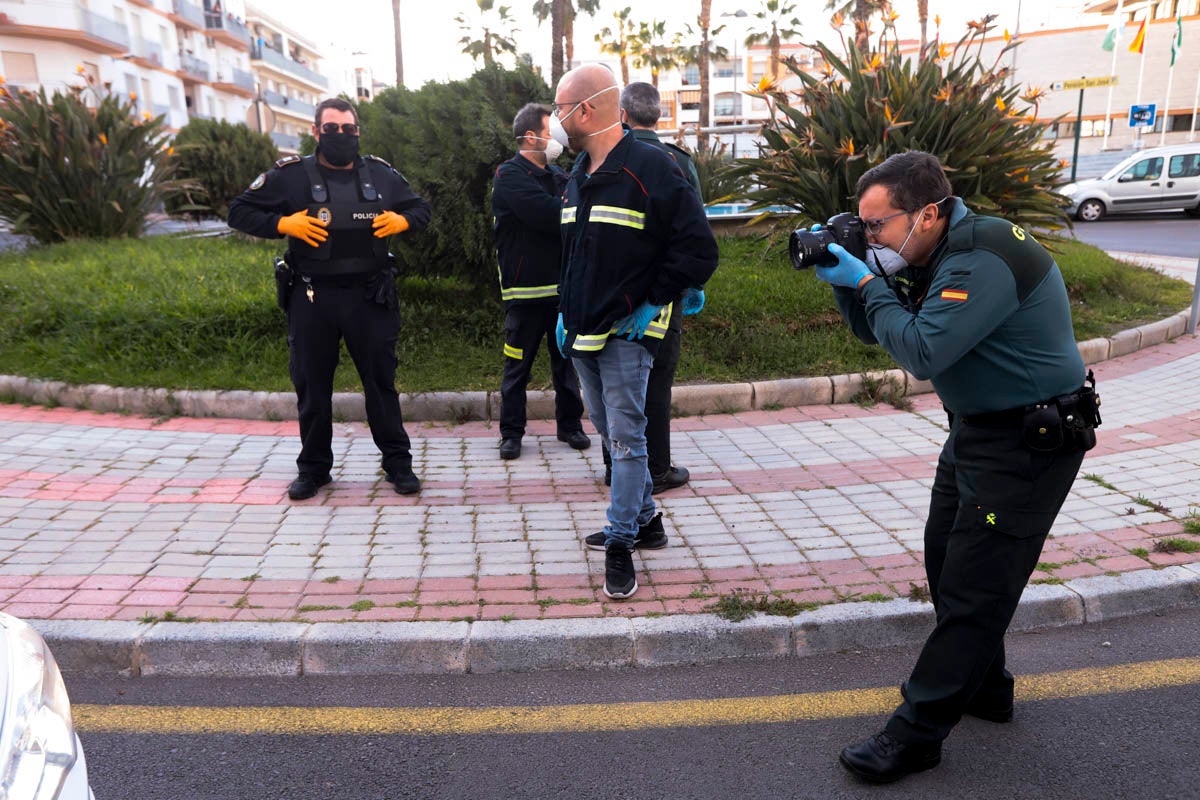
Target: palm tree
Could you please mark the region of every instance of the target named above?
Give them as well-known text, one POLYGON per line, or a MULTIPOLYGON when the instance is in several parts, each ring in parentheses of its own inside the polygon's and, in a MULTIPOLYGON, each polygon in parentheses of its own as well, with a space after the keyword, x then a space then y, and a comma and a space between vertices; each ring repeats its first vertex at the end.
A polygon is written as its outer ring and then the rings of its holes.
POLYGON ((454 17, 464 35, 458 42, 463 45, 462 52, 469 55, 476 60, 482 59, 486 68, 494 65, 496 55, 503 53, 516 54, 517 46, 514 37, 516 30, 513 26, 509 6, 500 6, 494 15, 489 14, 494 8, 496 0, 475 0, 483 18, 478 29, 466 20, 462 12, 454 17), (472 38, 473 34, 480 38, 472 38))
POLYGON ((666 39, 666 21, 653 20, 649 23, 640 23, 638 33, 630 42, 630 48, 633 65, 638 68, 648 67, 651 72, 651 84, 657 89, 660 72, 675 67, 678 62, 678 36, 669 44, 666 39))
POLYGON ((629 85, 629 46, 631 41, 636 35, 633 23, 629 18, 631 13, 631 8, 627 6, 619 12, 615 12, 613 16, 617 23, 615 30, 605 26, 594 39, 600 46, 600 52, 618 57, 621 71, 622 85, 629 85))
POLYGON ((762 8, 752 15, 758 20, 759 28, 750 32, 745 41, 747 47, 757 44, 767 43, 770 50, 770 59, 768 73, 771 80, 778 80, 782 75, 780 52, 782 40, 794 38, 799 35, 800 20, 795 16, 797 5, 783 0, 764 0, 762 8))
POLYGON ((925 50, 927 42, 928 4, 928 0, 917 0, 918 14, 920 29, 920 40, 919 61, 923 61, 925 56, 925 50))
POLYGON ((551 86, 556 86, 564 70, 564 51, 566 59, 566 70, 572 66, 574 52, 573 23, 578 12, 583 11, 593 15, 599 10, 599 0, 536 0, 533 6, 534 15, 539 25, 549 18, 551 22, 552 47, 551 52, 551 86))
POLYGON ((564 6, 565 16, 563 26, 563 33, 565 64, 566 69, 574 68, 574 21, 579 12, 585 12, 594 17, 599 9, 599 0, 574 0, 574 4, 569 0, 564 0, 564 6))
POLYGON ((686 29, 689 36, 699 36, 700 42, 678 50, 678 61, 681 66, 694 64, 698 67, 700 100, 699 115, 699 126, 700 130, 697 134, 697 143, 699 150, 706 146, 707 135, 703 130, 711 125, 711 106, 709 92, 711 78, 710 67, 712 59, 725 60, 729 55, 729 51, 723 46, 713 46, 712 36, 720 34, 725 26, 710 29, 712 0, 701 0, 701 11, 697 21, 698 29, 693 29, 689 24, 686 29))
POLYGON ((395 39, 394 43, 395 53, 396 85, 403 86, 403 63, 402 50, 401 21, 400 12, 401 0, 392 0, 392 5, 394 25, 394 33, 395 39))
MULTIPOLYGON (((870 28, 869 21, 871 16, 878 12, 886 12, 890 10, 891 4, 889 0, 828 0, 826 8, 844 15, 849 12, 854 21, 855 29, 855 47, 862 52, 867 52, 870 48, 870 28)), ((927 17, 927 0, 918 0, 918 12, 922 22, 922 50, 924 46, 925 30, 925 21, 927 17), (921 11, 921 5, 925 5, 924 17, 921 11)))

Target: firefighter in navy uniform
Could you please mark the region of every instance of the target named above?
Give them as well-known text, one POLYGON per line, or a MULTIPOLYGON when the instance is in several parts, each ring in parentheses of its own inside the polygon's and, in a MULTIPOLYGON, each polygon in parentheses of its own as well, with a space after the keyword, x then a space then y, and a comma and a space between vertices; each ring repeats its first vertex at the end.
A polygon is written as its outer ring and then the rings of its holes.
POLYGON ((1076 346, 1066 288, 1057 264, 1033 236, 1007 220, 975 215, 954 195, 941 164, 930 154, 913 151, 895 155, 863 174, 856 187, 860 214, 871 244, 882 248, 867 255, 875 270, 835 243, 828 246, 838 265, 816 268, 817 277, 834 285, 837 304, 856 335, 865 342, 881 344, 909 373, 931 381, 950 418, 950 432, 937 464, 925 532, 925 562, 937 623, 902 690, 904 700, 881 732, 842 751, 840 762, 853 773, 872 782, 889 782, 940 763, 941 744, 964 713, 1001 724, 1013 716, 1013 677, 1006 667, 1003 638, 1047 536, 1079 470, 1085 451, 1094 446, 1099 402, 1076 346))
POLYGON ((542 338, 547 339, 554 388, 557 438, 578 451, 591 446, 581 424, 583 406, 577 377, 570 360, 562 356, 553 342, 558 312, 558 284, 561 254, 560 221, 561 195, 567 181, 566 172, 552 163, 564 149, 549 136, 549 108, 531 102, 520 109, 514 119, 514 136, 520 144, 518 153, 497 168, 493 185, 492 206, 502 299, 505 309, 504 371, 501 390, 500 457, 505 460, 519 458, 526 424, 526 389, 542 338))
POLYGON ((429 204, 413 192, 404 177, 380 158, 358 155, 359 132, 356 112, 348 102, 335 98, 319 103, 312 132, 318 143, 316 156, 283 158, 231 203, 228 222, 232 228, 263 238, 288 237, 287 268, 277 268, 280 301, 288 316, 289 370, 297 393, 301 442, 297 477, 287 489, 290 499, 307 499, 331 480, 333 379, 339 353, 339 340, 344 340, 362 381, 369 427, 381 454, 383 471, 399 494, 415 494, 421 486, 413 471, 409 438, 403 425, 395 379, 399 315, 392 258, 387 250, 387 237, 426 226, 431 216, 429 204))

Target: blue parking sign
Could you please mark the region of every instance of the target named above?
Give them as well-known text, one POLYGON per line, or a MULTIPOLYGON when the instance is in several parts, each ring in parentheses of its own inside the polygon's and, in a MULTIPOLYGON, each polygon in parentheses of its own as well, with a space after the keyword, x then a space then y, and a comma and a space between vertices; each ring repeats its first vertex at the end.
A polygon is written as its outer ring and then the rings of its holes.
POLYGON ((1148 104, 1146 105, 1131 105, 1129 116, 1129 127, 1132 128, 1140 127, 1153 128, 1156 120, 1156 104, 1148 104))

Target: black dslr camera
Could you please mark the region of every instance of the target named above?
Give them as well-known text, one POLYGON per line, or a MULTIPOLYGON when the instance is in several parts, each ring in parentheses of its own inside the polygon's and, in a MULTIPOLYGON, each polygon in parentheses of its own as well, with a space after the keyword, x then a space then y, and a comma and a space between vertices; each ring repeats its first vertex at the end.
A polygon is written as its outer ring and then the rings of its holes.
POLYGON ((837 258, 828 252, 828 244, 837 243, 854 256, 865 261, 867 252, 866 228, 862 219, 848 211, 832 216, 821 230, 814 232, 803 229, 796 230, 791 235, 789 242, 789 253, 794 269, 802 269, 812 266, 829 267, 837 264, 837 258))

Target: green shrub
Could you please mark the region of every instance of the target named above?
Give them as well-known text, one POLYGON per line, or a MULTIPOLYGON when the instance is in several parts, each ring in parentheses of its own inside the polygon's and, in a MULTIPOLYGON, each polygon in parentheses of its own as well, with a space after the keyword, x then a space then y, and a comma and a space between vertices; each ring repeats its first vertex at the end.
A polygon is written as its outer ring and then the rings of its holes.
POLYGON ((417 92, 398 87, 381 91, 372 102, 358 107, 363 129, 362 150, 389 160, 432 205, 433 217, 427 230, 415 236, 401 236, 391 243, 407 275, 454 275, 482 288, 495 286, 496 270, 490 201, 491 180, 497 165, 513 155, 517 143, 512 134, 512 118, 526 102, 546 101, 551 93, 541 77, 525 66, 510 71, 494 66, 483 69, 464 81, 428 83, 417 92))
POLYGON ((843 41, 844 57, 839 58, 826 44, 815 44, 826 64, 824 76, 809 75, 792 62, 787 65, 804 84, 799 91, 786 93, 770 86, 749 94, 765 98, 781 112, 778 121, 765 129, 767 148, 760 158, 742 159, 743 171, 762 186, 750 195, 758 205, 789 205, 813 221, 824 222, 830 215, 852 209, 857 178, 893 154, 915 149, 930 152, 943 163, 956 193, 976 212, 1004 217, 1026 228, 1057 230, 1066 224, 1065 199, 1051 191, 1059 164, 1042 138, 1049 124, 1036 122, 1036 106, 1044 91, 1008 86, 1010 71, 1000 63, 1014 43, 1003 49, 991 66, 980 61, 977 46, 991 27, 981 23, 955 45, 931 45, 920 64, 902 56, 892 27, 888 25, 869 53, 843 41), (1032 108, 1031 113, 1019 114, 1014 105, 1019 98, 1032 108))
POLYGON ((179 185, 170 179, 172 170, 162 117, 138 116, 133 104, 91 84, 47 95, 44 88, 35 93, 23 90, 11 92, 0 86, 0 217, 10 222, 15 233, 29 235, 43 243, 79 238, 136 237, 142 232, 148 212, 179 185), (96 108, 89 108, 84 101, 85 91, 96 97, 96 108))
POLYGON ((707 205, 744 200, 750 187, 750 182, 746 176, 737 171, 732 158, 727 154, 728 148, 727 144, 713 137, 706 146, 690 153, 697 171, 701 187, 702 195, 707 205))
POLYGON ((191 190, 176 194, 166 203, 169 212, 211 213, 222 218, 227 217, 229 201, 246 189, 256 176, 270 168, 280 154, 270 136, 252 131, 246 125, 197 118, 192 120, 180 130, 173 143, 179 177, 191 181, 191 190))

